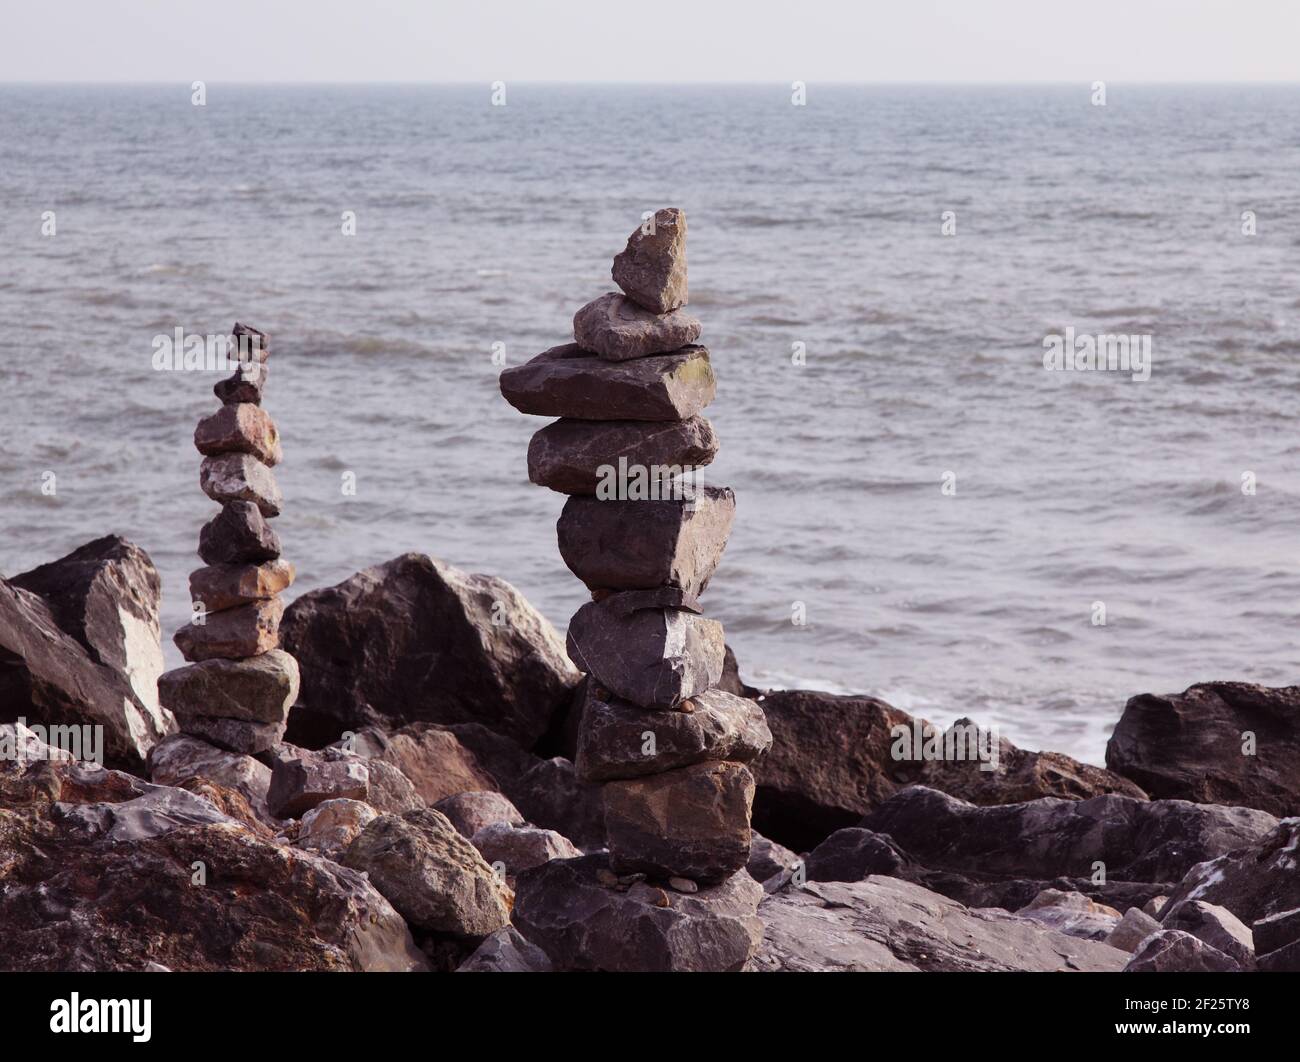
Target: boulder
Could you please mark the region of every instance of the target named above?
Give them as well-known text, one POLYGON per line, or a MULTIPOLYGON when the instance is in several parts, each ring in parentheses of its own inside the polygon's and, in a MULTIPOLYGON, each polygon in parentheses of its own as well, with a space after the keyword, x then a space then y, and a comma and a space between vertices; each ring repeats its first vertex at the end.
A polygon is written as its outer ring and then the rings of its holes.
POLYGON ((325 800, 302 816, 297 838, 297 846, 315 851, 337 862, 355 838, 379 814, 368 803, 344 798, 325 800))
POLYGON ((434 805, 435 809, 444 814, 462 836, 470 838, 485 827, 497 824, 522 827, 526 822, 515 806, 503 794, 493 791, 467 791, 444 797, 434 805))
POLYGON ((1251 929, 1224 907, 1198 900, 1189 900, 1171 911, 1171 916, 1162 920, 1161 928, 1165 930, 1180 930, 1188 933, 1230 957, 1244 969, 1253 969, 1255 964, 1255 947, 1251 929))
POLYGON ((719 563, 731 531, 735 512, 735 495, 729 488, 705 487, 686 500, 609 501, 574 495, 566 502, 557 526, 560 553, 569 569, 593 591, 650 589, 662 586, 678 587, 694 597, 703 593, 719 563))
POLYGON ((751 830, 750 857, 746 867, 747 871, 756 881, 765 882, 782 873, 791 871, 799 859, 797 854, 763 836, 756 831, 751 830))
POLYGON ((593 782, 639 777, 707 761, 724 759, 747 764, 770 748, 772 738, 758 703, 714 689, 699 694, 672 710, 648 710, 613 697, 599 697, 597 684, 591 683, 580 731, 575 769, 582 781, 593 782))
MULTIPOLYGON (((701 332, 701 323, 697 318, 679 309, 660 314, 649 311, 623 295, 612 291, 583 306, 575 315, 573 322, 576 345, 579 349, 595 353, 603 360, 620 363, 675 351, 695 343, 701 332)), ((632 419, 671 419, 633 417, 632 419)))
POLYGON ((419 970, 427 967, 402 919, 364 877, 317 856, 268 842, 197 795, 84 764, 49 762, 0 765, 0 805, 4 810, 6 888, 0 891, 0 969, 15 971, 132 971, 158 964, 175 971, 289 970, 419 970))
POLYGON ((742 680, 739 674, 737 657, 729 644, 724 651, 723 675, 716 687, 732 694, 753 699, 757 699, 763 696, 763 691, 749 685, 742 680))
POLYGON ((244 660, 211 659, 167 672, 159 680, 160 702, 180 720, 196 715, 221 717, 260 723, 283 724, 299 691, 299 669, 293 657, 281 650, 271 650, 263 654, 244 660))
MULTIPOLYGON (((109 763, 139 769, 150 748, 176 726, 172 716, 157 705, 156 672, 146 676, 143 664, 129 675, 95 659, 84 645, 59 628, 45 599, 0 579, 0 723, 23 719, 29 725, 56 729, 69 740, 75 739, 83 756, 97 755, 109 763), (149 696, 148 703, 134 691, 139 684, 149 696), (102 725, 102 732, 86 729, 102 725)), ((138 663, 144 658, 133 648, 129 658, 138 663)))
POLYGON ((1300 972, 1300 908, 1293 908, 1256 920, 1251 929, 1256 951, 1256 965, 1258 970, 1266 972, 1300 972))
POLYGON ((554 860, 519 875, 514 915, 515 924, 526 938, 543 949, 558 969, 621 972, 723 972, 740 970, 752 956, 764 929, 755 914, 763 894, 762 887, 744 872, 689 895, 640 885, 625 889, 601 883, 611 877, 605 854, 595 854, 576 859, 554 860))
POLYGON ((871 971, 1118 971, 1128 956, 1104 944, 1056 932, 1033 921, 997 911, 972 910, 916 884, 889 877, 871 876, 857 883, 810 882, 802 888, 783 889, 766 897, 758 910, 765 928, 762 944, 748 969, 760 972, 871 971))
POLYGON ((287 610, 282 629, 283 647, 297 658, 304 674, 300 700, 290 719, 290 739, 317 746, 367 726, 398 727, 409 722, 480 723, 528 747, 536 743, 564 707, 578 678, 553 627, 508 583, 488 576, 469 575, 420 554, 407 554, 356 575, 337 586, 301 595, 287 610))
POLYGON ((1028 905, 1017 910, 1016 914, 1073 937, 1106 942, 1121 920, 1120 912, 1077 892, 1046 888, 1028 905))
POLYGON ((277 559, 281 551, 278 536, 255 504, 247 501, 237 501, 223 505, 219 512, 201 528, 198 553, 206 565, 254 565, 277 559))
POLYGON ((200 468, 200 488, 213 500, 223 505, 238 501, 248 501, 256 504, 264 516, 273 517, 280 514, 283 499, 273 473, 269 467, 248 454, 221 454, 203 458, 200 468))
POLYGON ((344 749, 350 745, 372 762, 381 761, 396 768, 409 780, 422 801, 431 805, 460 793, 497 789, 497 783, 483 767, 473 752, 464 746, 452 730, 428 724, 416 723, 389 734, 377 728, 366 728, 351 742, 342 742, 344 749))
POLYGON ((615 257, 612 272, 615 283, 635 302, 656 314, 669 313, 688 301, 686 246, 687 225, 685 212, 677 208, 664 208, 656 211, 652 222, 644 223, 629 236, 626 248, 615 257))
POLYGON ((192 622, 180 628, 174 635, 174 641, 187 661, 195 662, 220 658, 238 660, 268 652, 279 645, 279 627, 285 607, 277 597, 205 615, 202 623, 192 622))
POLYGON ((255 402, 226 404, 218 411, 199 421, 194 434, 195 447, 201 454, 210 455, 233 453, 248 454, 270 467, 278 464, 282 458, 282 448, 278 431, 271 417, 255 402))
POLYGON ((656 423, 630 420, 594 421, 562 418, 539 430, 530 440, 527 458, 530 482, 570 495, 590 495, 623 500, 648 500, 677 496, 687 488, 673 485, 672 480, 712 463, 720 445, 710 423, 699 415, 680 421, 656 423))
POLYGON ((413 926, 428 931, 464 937, 483 937, 505 926, 509 922, 512 894, 468 840, 462 837, 445 817, 429 807, 395 815, 384 815, 369 823, 350 845, 343 859, 346 865, 365 872, 372 883, 413 926))
POLYGON ((1235 960, 1188 933, 1182 931, 1161 929, 1144 939, 1122 970, 1128 973, 1163 973, 1168 972, 1189 973, 1240 972, 1243 968, 1235 960))
POLYGON ((513 781, 505 782, 505 792, 528 821, 544 828, 556 830, 583 848, 603 846, 605 840, 604 811, 601 786, 582 782, 578 779, 572 762, 562 757, 554 757, 540 762, 513 781))
POLYGON ((400 813, 426 806, 426 802, 419 794, 412 783, 400 769, 382 760, 368 760, 369 781, 366 803, 380 813, 400 813))
POLYGON ((297 818, 326 800, 342 798, 364 802, 368 794, 369 773, 366 764, 358 758, 346 757, 333 758, 303 757, 278 761, 273 768, 267 799, 272 814, 281 819, 297 818))
POLYGON ((503 822, 497 822, 483 827, 473 835, 472 842, 486 861, 512 881, 523 871, 555 859, 576 858, 582 854, 569 840, 553 830, 516 826, 503 822))
POLYGON ((723 625, 685 608, 636 607, 638 592, 625 592, 585 604, 571 619, 567 640, 569 659, 614 695, 641 707, 672 708, 711 689, 720 678, 724 651, 723 625))
POLYGON ((1244 683, 1218 682, 1193 685, 1181 694, 1137 696, 1129 700, 1106 748, 1106 762, 1109 769, 1136 782, 1154 797, 1249 807, 1282 817, 1300 814, 1300 686, 1273 688, 1244 683), (1247 735, 1254 735, 1254 749, 1247 744, 1247 735))
POLYGON ((924 869, 917 864, 888 836, 858 827, 848 827, 834 832, 806 856, 805 867, 808 879, 814 881, 860 881, 871 875, 884 875, 923 883, 927 880, 924 869))
POLYGON ((587 420, 674 421, 695 416, 712 401, 717 386, 705 346, 679 344, 668 353, 625 361, 609 361, 574 343, 551 348, 522 365, 504 370, 499 378, 502 394, 512 406, 526 414, 587 420))
POLYGON ((168 737, 151 749, 148 759, 149 778, 156 784, 179 787, 194 779, 204 779, 236 792, 244 797, 257 815, 264 821, 272 821, 266 800, 271 780, 271 769, 251 756, 234 753, 213 746, 197 738, 183 734, 176 734, 168 737))
POLYGON ((553 967, 549 959, 541 949, 531 944, 512 926, 507 926, 486 937, 470 957, 457 968, 456 972, 467 972, 538 973, 551 971, 553 967))
POLYGON ((159 617, 161 581, 148 553, 119 536, 111 535, 87 543, 62 558, 13 577, 9 584, 41 597, 58 627, 82 645, 92 660, 117 672, 124 678, 148 717, 143 721, 141 738, 166 734, 171 722, 159 708, 157 681, 164 668, 159 617))
POLYGON ((1159 922, 1139 908, 1133 907, 1128 910, 1106 938, 1105 942, 1112 947, 1131 953, 1135 952, 1146 938, 1161 928, 1159 922))
POLYGON ((202 605, 205 612, 215 612, 271 598, 288 588, 294 582, 295 566, 281 558, 261 564, 218 564, 197 569, 191 573, 189 580, 191 601, 202 605))
POLYGON ((612 870, 622 873, 644 873, 661 878, 677 876, 700 882, 717 883, 745 867, 750 855, 750 811, 753 795, 753 777, 741 763, 707 762, 647 777, 609 782, 603 789, 606 834, 612 870))

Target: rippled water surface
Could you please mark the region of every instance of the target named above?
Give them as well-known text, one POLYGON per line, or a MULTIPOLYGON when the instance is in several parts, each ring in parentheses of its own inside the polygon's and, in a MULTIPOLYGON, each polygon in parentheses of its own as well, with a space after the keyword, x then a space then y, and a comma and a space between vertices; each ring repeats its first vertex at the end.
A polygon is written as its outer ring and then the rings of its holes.
POLYGON ((411 549, 513 581, 561 628, 585 595, 559 559, 553 532, 563 497, 527 484, 524 453, 540 421, 517 414, 498 396, 492 344, 505 343, 509 364, 569 338, 572 312, 610 287, 608 265, 643 210, 674 203, 689 212, 691 297, 720 379, 711 417, 723 443, 709 480, 738 490, 738 525, 705 605, 723 621, 749 681, 876 693, 939 722, 972 714, 1028 748, 1056 748, 1096 762, 1127 696, 1213 679, 1294 682, 1300 582, 1296 405, 1300 400, 1300 88, 1110 87, 1107 107, 1090 106, 1086 87, 811 89, 807 108, 791 107, 788 87, 510 86, 507 107, 492 107, 484 87, 208 87, 207 107, 191 107, 188 86, 0 88, 0 419, 0 570, 11 575, 113 530, 146 547, 163 573, 167 631, 183 623, 197 531, 213 507, 198 489, 192 425, 215 405, 208 374, 153 372, 151 340, 160 331, 227 331, 237 318, 272 333, 275 347, 266 403, 285 437, 283 540, 304 592, 411 549), (1090 333, 1151 333, 1152 378, 1044 371, 1043 336, 1069 326, 1090 333), (1258 235, 1242 236, 1244 210, 1256 211, 1258 235), (42 212, 53 210, 58 235, 41 235, 42 212), (356 211, 357 235, 340 234, 345 210, 356 211), (956 212, 956 236, 941 235, 943 211, 956 212), (57 474, 55 497, 40 492, 44 472, 57 474), (807 365, 791 365, 793 343, 806 345, 807 365), (356 474, 355 498, 339 490, 347 471, 356 474))

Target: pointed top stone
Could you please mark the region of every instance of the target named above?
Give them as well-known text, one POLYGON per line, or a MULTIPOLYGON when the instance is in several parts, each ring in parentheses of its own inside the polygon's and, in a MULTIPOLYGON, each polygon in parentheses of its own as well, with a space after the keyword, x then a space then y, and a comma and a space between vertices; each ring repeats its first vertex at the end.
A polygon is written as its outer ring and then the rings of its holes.
POLYGON ((612 270, 612 278, 631 300, 656 314, 667 314, 688 302, 686 246, 687 223, 685 213, 677 207, 659 209, 629 236, 625 250, 615 257, 612 270))

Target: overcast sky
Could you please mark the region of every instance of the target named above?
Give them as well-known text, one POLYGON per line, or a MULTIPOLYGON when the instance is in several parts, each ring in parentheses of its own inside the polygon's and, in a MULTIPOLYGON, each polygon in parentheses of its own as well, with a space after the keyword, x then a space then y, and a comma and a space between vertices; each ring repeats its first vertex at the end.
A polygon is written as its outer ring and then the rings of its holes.
POLYGON ((651 5, 617 0, 0 0, 0 81, 530 81, 1121 81, 1300 80, 1300 0, 659 0, 651 5))

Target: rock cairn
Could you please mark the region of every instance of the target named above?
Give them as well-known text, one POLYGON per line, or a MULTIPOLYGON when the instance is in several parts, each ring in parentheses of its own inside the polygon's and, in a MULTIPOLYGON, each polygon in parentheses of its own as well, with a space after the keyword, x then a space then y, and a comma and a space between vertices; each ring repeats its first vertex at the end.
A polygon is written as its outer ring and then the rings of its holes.
POLYGON ((574 317, 574 343, 555 347, 500 375, 501 393, 523 413, 560 418, 535 434, 527 452, 530 481, 569 495, 557 525, 561 557, 593 594, 570 622, 567 645, 572 662, 588 675, 575 764, 580 779, 601 783, 609 861, 597 871, 602 885, 647 895, 654 906, 671 906, 670 893, 648 882, 704 898, 746 867, 754 783, 746 764, 770 747, 771 737, 758 704, 718 689, 725 651, 722 625, 702 615, 699 602, 725 547, 734 517, 735 497, 728 487, 680 488, 680 473, 709 464, 719 448, 712 427, 699 413, 715 396, 715 380, 707 348, 697 343, 701 323, 682 308, 687 301, 686 216, 668 207, 632 234, 611 273, 620 288, 585 305, 574 317))
POLYGON ((281 558, 280 541, 267 520, 280 514, 282 500, 272 469, 283 457, 277 427, 261 406, 270 350, 266 334, 237 323, 233 333, 240 364, 234 376, 213 387, 223 406, 199 422, 193 439, 201 455, 200 486, 222 508, 200 531, 198 554, 206 566, 192 572, 189 585, 195 616, 173 638, 190 665, 164 673, 159 680, 160 702, 175 715, 181 731, 224 749, 243 754, 262 753, 279 744, 300 685, 295 657, 279 649, 279 625, 284 607, 278 595, 293 582, 294 566, 281 558))

